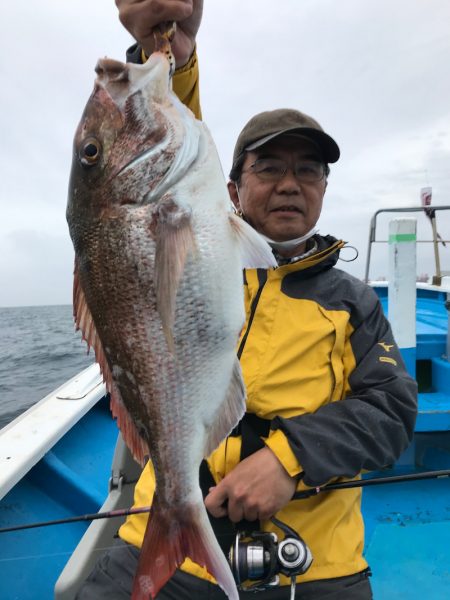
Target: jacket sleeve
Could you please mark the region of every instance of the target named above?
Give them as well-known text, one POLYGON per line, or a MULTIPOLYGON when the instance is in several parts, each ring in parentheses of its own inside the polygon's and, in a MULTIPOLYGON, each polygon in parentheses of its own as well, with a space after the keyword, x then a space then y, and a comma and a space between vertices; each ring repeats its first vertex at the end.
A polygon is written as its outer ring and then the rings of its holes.
MULTIPOLYGON (((187 64, 175 71, 173 78, 173 91, 178 97, 194 114, 197 119, 202 119, 201 113, 199 87, 199 71, 196 51, 195 49, 187 64)), ((126 54, 127 62, 142 64, 146 60, 141 48, 138 44, 135 44, 128 49, 126 54)))
POLYGON ((362 469, 373 470, 378 469, 394 462, 411 441, 417 412, 417 384, 407 373, 390 328, 375 293, 368 286, 358 300, 358 306, 366 306, 365 312, 356 307, 352 324, 353 330, 349 338, 353 366, 348 375, 349 392, 343 400, 332 402, 319 408, 316 412, 290 418, 277 417, 271 426, 285 434, 292 451, 304 471, 303 482, 309 486, 319 486, 336 477, 355 477, 362 469))

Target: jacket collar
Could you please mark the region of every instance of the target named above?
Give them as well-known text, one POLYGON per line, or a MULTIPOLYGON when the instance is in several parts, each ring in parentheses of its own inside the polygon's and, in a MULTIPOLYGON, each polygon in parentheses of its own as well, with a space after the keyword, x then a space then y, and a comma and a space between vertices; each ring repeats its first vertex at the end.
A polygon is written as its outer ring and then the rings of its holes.
POLYGON ((339 257, 340 249, 344 247, 345 243, 343 240, 339 240, 330 235, 324 236, 317 234, 311 239, 317 243, 317 250, 312 254, 284 265, 280 265, 277 270, 281 273, 287 273, 304 270, 308 269, 311 275, 332 268, 336 263, 339 257))

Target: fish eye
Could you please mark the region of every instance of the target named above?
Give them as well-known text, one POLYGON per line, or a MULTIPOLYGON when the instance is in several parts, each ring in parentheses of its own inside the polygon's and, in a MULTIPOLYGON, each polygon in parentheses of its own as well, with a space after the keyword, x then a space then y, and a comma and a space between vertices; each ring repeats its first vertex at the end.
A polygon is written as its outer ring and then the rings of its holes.
POLYGON ((80 149, 79 155, 82 163, 87 166, 91 166, 97 163, 100 157, 101 149, 101 144, 97 139, 93 138, 87 138, 83 143, 80 149))

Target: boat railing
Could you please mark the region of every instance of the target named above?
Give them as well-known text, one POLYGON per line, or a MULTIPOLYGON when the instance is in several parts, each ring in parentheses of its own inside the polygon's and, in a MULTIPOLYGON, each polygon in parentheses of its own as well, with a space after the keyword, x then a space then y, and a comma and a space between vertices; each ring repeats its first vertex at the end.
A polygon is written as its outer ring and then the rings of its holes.
POLYGON ((14 486, 59 441, 105 394, 105 387, 100 373, 98 364, 94 363, 27 410, 1 430, 0 441, 0 499, 4 497, 14 486))
POLYGON ((377 240, 376 235, 377 217, 382 213, 421 213, 431 221, 432 229, 432 239, 422 240, 416 240, 417 243, 430 243, 434 245, 435 265, 435 273, 432 278, 432 283, 438 286, 440 285, 444 274, 441 270, 439 251, 439 243, 450 243, 450 241, 441 239, 437 232, 435 211, 450 210, 450 205, 442 205, 440 206, 383 208, 376 211, 371 218, 370 225, 369 237, 365 271, 365 283, 369 282, 369 276, 371 256, 372 244, 377 243, 388 243, 390 240, 377 240))

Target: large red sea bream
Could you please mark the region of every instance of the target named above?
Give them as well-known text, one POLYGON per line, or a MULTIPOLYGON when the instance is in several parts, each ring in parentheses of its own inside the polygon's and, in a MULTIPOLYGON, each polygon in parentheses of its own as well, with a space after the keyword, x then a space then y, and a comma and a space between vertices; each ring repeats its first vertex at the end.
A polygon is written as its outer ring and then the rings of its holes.
POLYGON ((111 408, 128 446, 143 465, 149 454, 156 473, 156 491, 133 590, 133 599, 153 598, 187 556, 205 566, 232 600, 239 598, 231 572, 210 526, 199 486, 199 465, 239 421, 245 409, 245 392, 235 348, 244 320, 241 266, 257 267, 274 264, 270 249, 252 228, 230 213, 228 195, 217 153, 208 130, 172 93, 170 83, 171 59, 168 41, 158 35, 158 49, 144 65, 131 65, 107 59, 98 61, 95 86, 76 132, 67 211, 67 219, 75 250, 74 307, 76 322, 88 344, 93 347, 111 397, 111 408))

